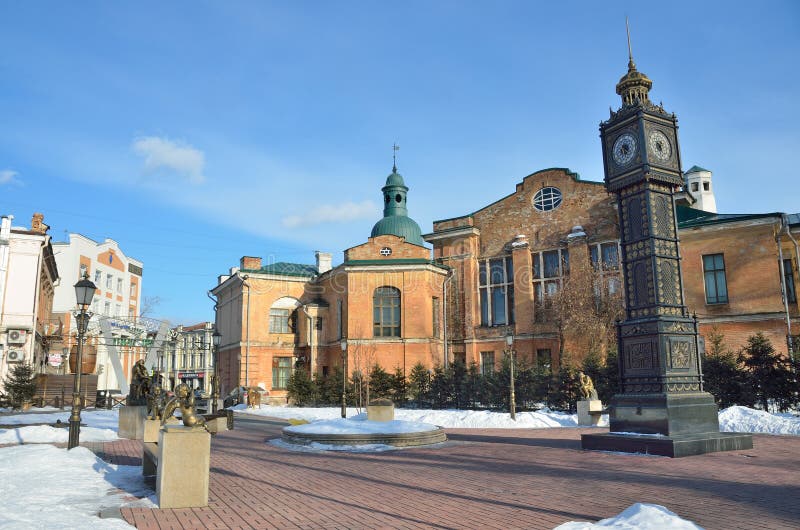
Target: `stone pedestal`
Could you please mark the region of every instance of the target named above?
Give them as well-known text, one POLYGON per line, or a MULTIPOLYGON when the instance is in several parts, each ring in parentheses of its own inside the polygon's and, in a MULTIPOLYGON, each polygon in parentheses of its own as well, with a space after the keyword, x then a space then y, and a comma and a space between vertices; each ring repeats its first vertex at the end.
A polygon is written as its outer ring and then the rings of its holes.
POLYGON ((583 426, 598 426, 603 409, 601 400, 581 400, 577 402, 578 425, 583 426))
POLYGON ((379 399, 371 402, 367 408, 367 419, 370 421, 386 422, 394 420, 394 405, 392 401, 387 399, 379 399))
POLYGON ((142 440, 144 433, 144 424, 147 413, 147 406, 126 406, 121 407, 119 411, 118 434, 119 438, 124 438, 142 440))
POLYGON ((159 454, 156 490, 160 509, 175 508, 204 507, 208 504, 210 453, 210 435, 203 427, 188 427, 181 425, 167 425, 161 428, 158 444, 160 455, 159 454))
POLYGON ((223 416, 219 416, 206 420, 206 425, 208 429, 211 433, 215 433, 223 432, 228 430, 228 424, 227 417, 223 416))
POLYGON ((144 422, 143 437, 142 439, 144 443, 157 443, 159 438, 159 433, 161 425, 161 421, 152 419, 145 419, 144 422))

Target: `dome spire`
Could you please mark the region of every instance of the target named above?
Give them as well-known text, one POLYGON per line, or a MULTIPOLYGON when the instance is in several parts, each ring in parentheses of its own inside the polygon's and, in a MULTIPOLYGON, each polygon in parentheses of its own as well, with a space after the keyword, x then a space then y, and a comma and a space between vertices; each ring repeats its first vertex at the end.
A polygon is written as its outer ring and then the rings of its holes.
POLYGON ((398 149, 399 151, 400 146, 395 143, 397 142, 395 142, 392 147, 393 151, 393 170, 392 168, 393 173, 397 173, 396 160, 396 156, 398 149))
POLYGON ((632 71, 636 70, 635 62, 634 61, 632 55, 631 39, 630 35, 629 22, 627 15, 626 17, 626 25, 627 39, 629 56, 628 71, 632 71))

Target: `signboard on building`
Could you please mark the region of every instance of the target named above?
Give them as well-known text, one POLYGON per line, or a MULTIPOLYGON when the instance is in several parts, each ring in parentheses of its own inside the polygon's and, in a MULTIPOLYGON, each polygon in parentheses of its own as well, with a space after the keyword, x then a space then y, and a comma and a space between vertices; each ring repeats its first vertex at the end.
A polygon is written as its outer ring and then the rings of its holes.
POLYGON ((55 367, 59 367, 62 363, 63 362, 63 358, 61 353, 57 353, 53 352, 55 353, 49 353, 48 358, 48 362, 51 366, 55 367))
POLYGON ((182 371, 178 372, 178 379, 193 379, 204 378, 206 372, 199 371, 190 370, 186 371, 182 371))

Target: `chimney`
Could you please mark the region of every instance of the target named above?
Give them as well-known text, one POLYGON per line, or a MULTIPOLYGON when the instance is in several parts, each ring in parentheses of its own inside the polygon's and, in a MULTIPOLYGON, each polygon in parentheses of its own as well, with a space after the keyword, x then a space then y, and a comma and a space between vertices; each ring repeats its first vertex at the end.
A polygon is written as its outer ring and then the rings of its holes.
POLYGON ((325 252, 317 251, 315 252, 317 271, 318 269, 318 274, 322 274, 332 269, 332 254, 325 252))
POLYGON ((44 215, 41 213, 34 213, 32 218, 31 225, 31 231, 43 235, 49 230, 49 226, 43 222, 44 215))
POLYGON ((257 270, 261 269, 262 265, 262 261, 261 257, 257 257, 243 256, 240 260, 240 270, 257 270))

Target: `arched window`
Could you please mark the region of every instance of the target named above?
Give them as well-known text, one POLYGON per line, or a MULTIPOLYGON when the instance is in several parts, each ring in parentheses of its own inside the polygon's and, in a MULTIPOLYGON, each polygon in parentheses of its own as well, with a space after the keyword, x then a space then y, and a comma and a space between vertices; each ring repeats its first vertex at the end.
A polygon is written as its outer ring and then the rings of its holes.
POLYGON ((373 298, 373 307, 374 337, 400 337, 400 290, 393 287, 380 287, 375 290, 373 298))
POLYGON ((295 333, 296 329, 296 309, 300 305, 299 301, 291 297, 282 297, 275 302, 271 307, 269 313, 269 333, 295 333))

